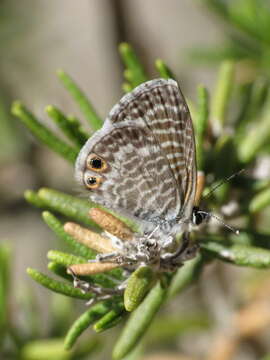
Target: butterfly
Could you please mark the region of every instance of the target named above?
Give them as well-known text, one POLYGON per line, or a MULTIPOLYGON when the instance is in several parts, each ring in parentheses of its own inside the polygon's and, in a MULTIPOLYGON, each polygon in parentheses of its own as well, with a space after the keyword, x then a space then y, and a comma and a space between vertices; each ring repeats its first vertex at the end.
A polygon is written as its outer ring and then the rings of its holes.
POLYGON ((141 228, 141 233, 134 236, 134 239, 128 242, 120 242, 119 249, 114 253, 98 257, 99 261, 107 260, 121 264, 136 267, 142 264, 154 266, 160 271, 174 270, 181 265, 183 261, 194 256, 197 250, 197 246, 190 243, 189 236, 193 226, 201 223, 205 216, 195 205, 195 199, 197 179, 195 142, 192 122, 188 106, 176 81, 169 79, 155 79, 143 83, 127 94, 113 107, 104 123, 103 127, 99 130, 88 140, 79 153, 75 167, 75 176, 77 181, 87 192, 92 201, 133 220, 141 228))

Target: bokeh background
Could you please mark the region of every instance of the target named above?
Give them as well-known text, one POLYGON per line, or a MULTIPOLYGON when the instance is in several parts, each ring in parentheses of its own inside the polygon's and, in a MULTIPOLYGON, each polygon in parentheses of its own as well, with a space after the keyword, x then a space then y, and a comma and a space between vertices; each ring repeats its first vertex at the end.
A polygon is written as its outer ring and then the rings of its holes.
MULTIPOLYGON (((35 284, 26 274, 25 270, 29 266, 45 271, 47 266, 46 251, 52 248, 59 248, 58 240, 40 219, 40 211, 31 207, 23 198, 23 192, 27 189, 37 189, 44 186, 75 194, 76 190, 72 167, 59 157, 37 142, 10 112, 10 105, 13 100, 19 99, 35 113, 39 119, 57 132, 44 113, 45 105, 52 104, 81 118, 81 114, 55 76, 56 69, 62 68, 73 77, 89 97, 100 115, 105 118, 110 109, 121 96, 121 90, 123 66, 118 53, 118 44, 123 41, 131 42, 151 77, 157 76, 152 66, 155 58, 162 58, 173 70, 186 96, 194 101, 197 84, 202 83, 212 92, 217 75, 218 61, 207 65, 190 61, 189 49, 221 45, 227 36, 227 27, 202 1, 190 0, 135 0, 81 0, 76 2, 71 0, 45 1, 36 0, 1 0, 0 5, 0 194, 0 241, 9 244, 12 252, 10 306, 13 316, 14 328, 20 327, 26 338, 29 334, 28 323, 29 317, 36 327, 36 339, 46 338, 65 331, 84 306, 77 301, 75 306, 35 284), (64 306, 72 310, 69 318, 63 320, 62 330, 51 330, 52 318, 64 306)), ((177 327, 177 319, 185 318, 186 325, 160 340, 157 334, 149 337, 149 354, 144 358, 149 360, 198 359, 222 359, 210 354, 216 342, 225 340, 218 334, 226 334, 225 338, 229 337, 232 330, 232 320, 239 307, 250 296, 249 285, 264 273, 226 265, 216 264, 206 270, 198 286, 189 290, 166 307, 162 316, 168 316, 172 326, 177 327)), ((243 342, 235 354, 223 359, 253 360, 262 358, 263 354, 269 347, 269 331, 265 331, 260 337, 249 342, 243 342)), ((108 359, 111 345, 118 335, 111 329, 97 352, 84 358, 108 359)), ((270 176, 269 156, 264 158, 264 177, 270 176)), ((9 357, 5 351, 2 358, 20 359, 16 353, 9 357)), ((84 336, 94 336, 90 329, 84 336)))

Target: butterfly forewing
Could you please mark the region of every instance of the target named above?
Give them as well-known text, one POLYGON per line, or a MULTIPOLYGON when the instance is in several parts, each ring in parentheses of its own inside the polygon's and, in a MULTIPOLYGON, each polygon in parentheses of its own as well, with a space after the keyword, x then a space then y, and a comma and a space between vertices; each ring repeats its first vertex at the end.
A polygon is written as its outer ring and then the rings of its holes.
POLYGON ((77 161, 77 178, 83 183, 86 175, 90 176, 94 173, 86 169, 85 164, 88 154, 93 153, 103 158, 108 165, 107 170, 102 175, 102 181, 99 187, 91 191, 90 197, 95 201, 125 214, 136 218, 141 222, 146 222, 154 225, 181 217, 189 218, 192 210, 196 187, 195 148, 192 124, 187 105, 175 81, 170 80, 156 79, 143 84, 121 99, 119 103, 112 109, 102 129, 97 132, 84 146, 77 161))
POLYGON ((196 183, 196 168, 194 135, 192 123, 187 104, 179 88, 177 83, 173 80, 156 79, 148 82, 138 87, 134 91, 123 98, 112 110, 109 116, 110 120, 114 123, 119 123, 129 120, 139 125, 146 126, 150 129, 168 160, 175 179, 180 190, 180 196, 183 210, 189 207, 188 214, 191 210, 192 206, 188 206, 191 199, 195 197, 196 183))

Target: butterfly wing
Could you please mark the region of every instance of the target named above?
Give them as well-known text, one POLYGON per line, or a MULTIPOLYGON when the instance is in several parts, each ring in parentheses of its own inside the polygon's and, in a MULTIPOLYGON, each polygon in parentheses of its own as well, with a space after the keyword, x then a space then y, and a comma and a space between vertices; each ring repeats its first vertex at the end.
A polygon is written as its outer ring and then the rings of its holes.
POLYGON ((176 82, 172 80, 157 79, 142 84, 121 99, 119 103, 112 109, 102 128, 89 139, 79 154, 76 164, 76 176, 79 182, 84 185, 89 177, 98 177, 98 186, 89 191, 92 200, 107 207, 121 212, 143 223, 155 225, 163 221, 168 222, 180 217, 189 218, 192 210, 196 187, 195 148, 191 118, 185 101, 176 82), (86 164, 90 154, 94 154, 101 158, 106 165, 103 172, 98 172, 86 164))
POLYGON ((180 192, 182 207, 181 213, 189 213, 192 211, 193 201, 196 190, 196 158, 194 134, 192 122, 187 104, 176 81, 171 79, 167 80, 163 79, 156 79, 147 82, 139 86, 120 100, 110 112, 109 117, 112 123, 121 123, 127 121, 133 121, 136 125, 147 126, 155 137, 163 152, 167 158, 180 192))

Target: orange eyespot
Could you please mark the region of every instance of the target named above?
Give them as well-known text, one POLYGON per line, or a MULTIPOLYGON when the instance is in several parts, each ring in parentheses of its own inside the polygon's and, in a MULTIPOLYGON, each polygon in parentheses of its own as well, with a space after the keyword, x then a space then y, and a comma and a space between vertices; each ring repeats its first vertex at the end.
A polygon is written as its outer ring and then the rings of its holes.
POLYGON ((102 172, 106 170, 107 168, 107 164, 105 160, 93 153, 89 154, 86 161, 86 165, 88 169, 97 172, 102 172))
POLYGON ((102 178, 101 177, 91 176, 87 176, 85 179, 85 184, 88 189, 96 189, 100 186, 102 182, 102 178))

